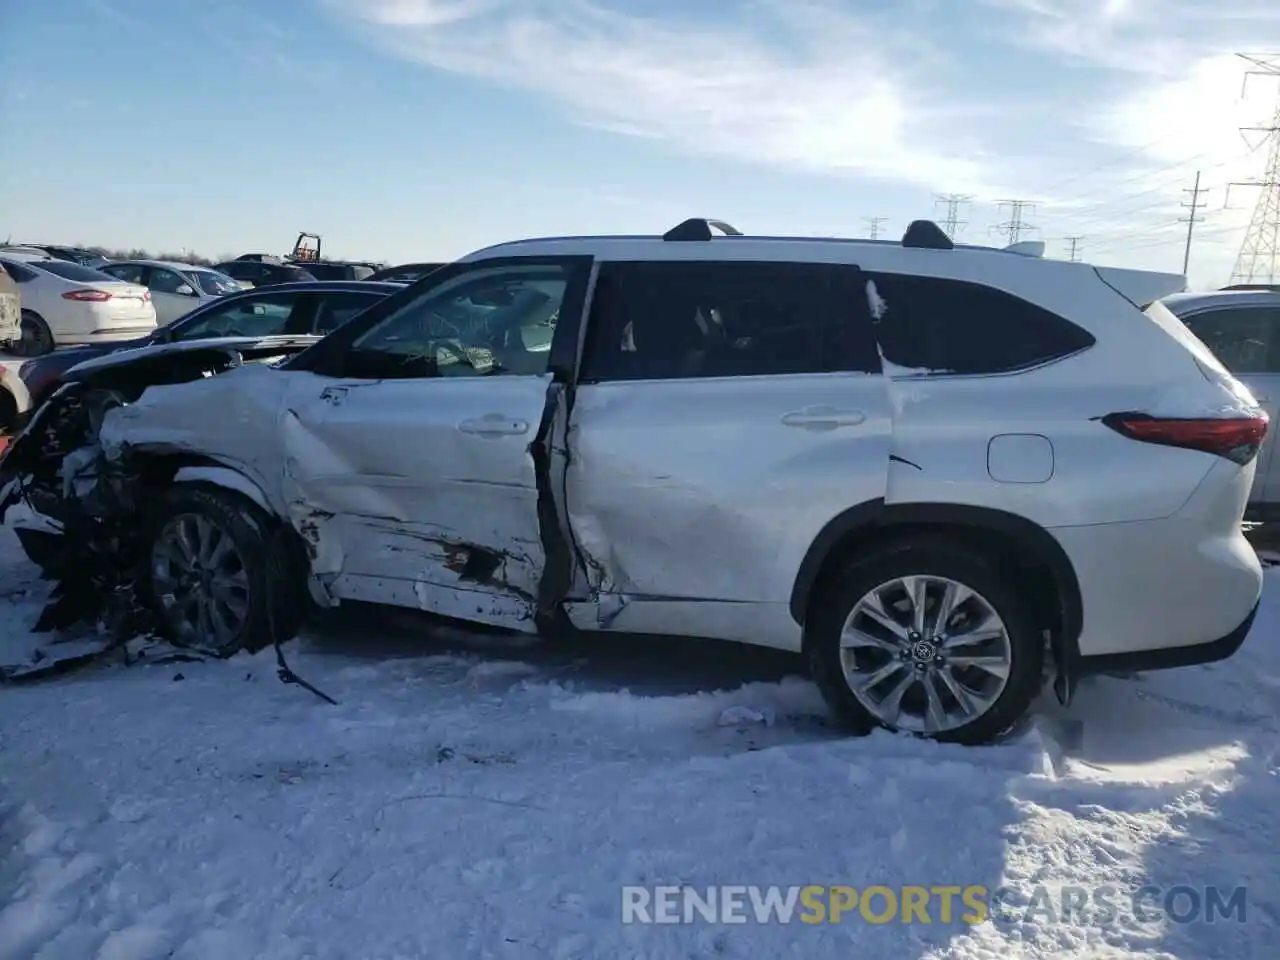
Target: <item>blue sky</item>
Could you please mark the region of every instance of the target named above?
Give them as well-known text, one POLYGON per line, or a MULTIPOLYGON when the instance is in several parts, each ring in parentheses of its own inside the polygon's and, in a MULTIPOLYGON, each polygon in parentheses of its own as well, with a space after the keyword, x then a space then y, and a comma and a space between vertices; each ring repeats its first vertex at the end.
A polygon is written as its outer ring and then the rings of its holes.
POLYGON ((1269 119, 1280 84, 1264 76, 1243 87, 1246 65, 1235 52, 1280 51, 1280 3, 1269 0, 171 0, 0 0, 0 238, 191 250, 207 255, 286 250, 299 230, 320 232, 330 255, 395 260, 453 258, 481 245, 520 236, 578 232, 657 232, 690 215, 720 216, 748 233, 866 236, 870 217, 884 218, 880 235, 897 235, 916 216, 941 216, 937 193, 971 194, 960 240, 995 244, 1004 198, 1036 201, 1027 218, 1057 256, 1075 234, 1085 260, 1158 269, 1181 269, 1184 193, 1198 168, 1208 191, 1190 274, 1199 286, 1225 282, 1257 191, 1225 186, 1261 174, 1266 153, 1236 129, 1269 119))

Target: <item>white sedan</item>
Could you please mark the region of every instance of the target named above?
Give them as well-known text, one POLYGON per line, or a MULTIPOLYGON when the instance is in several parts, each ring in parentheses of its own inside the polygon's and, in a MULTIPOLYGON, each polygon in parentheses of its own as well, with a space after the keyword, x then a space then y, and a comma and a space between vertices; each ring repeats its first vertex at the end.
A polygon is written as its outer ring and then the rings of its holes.
POLYGON ((156 329, 157 317, 150 293, 145 287, 123 281, 97 270, 66 261, 23 254, 0 254, 0 264, 18 285, 21 299, 21 340, 14 344, 13 351, 24 357, 38 356, 50 352, 57 346, 72 344, 108 343, 131 340, 145 335, 156 329))
POLYGON ((153 260, 114 261, 99 268, 105 273, 124 281, 149 288, 160 326, 165 326, 210 301, 227 294, 240 292, 241 286, 237 281, 218 271, 185 263, 153 260))

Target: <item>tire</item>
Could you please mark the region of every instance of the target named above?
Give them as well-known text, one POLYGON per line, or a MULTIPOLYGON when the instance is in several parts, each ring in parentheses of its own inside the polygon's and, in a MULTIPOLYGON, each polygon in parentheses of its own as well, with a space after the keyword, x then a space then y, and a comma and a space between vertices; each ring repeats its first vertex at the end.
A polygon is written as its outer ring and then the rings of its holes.
POLYGON ((959 543, 934 537, 907 539, 873 549, 849 562, 824 583, 813 603, 806 632, 806 648, 812 675, 839 724, 863 734, 878 726, 945 742, 985 744, 1011 729, 1023 716, 1040 690, 1045 652, 1043 633, 996 559, 959 543), (958 636, 981 620, 1002 628, 997 638, 965 645, 932 628, 930 622, 946 580, 975 594, 957 605, 948 623, 958 636), (906 577, 931 582, 922 643, 904 626, 906 594, 894 583, 906 577), (842 633, 854 612, 861 642, 879 644, 842 649, 842 633), (887 614, 896 632, 858 606, 877 590, 881 603, 879 614, 887 614), (932 685, 940 710, 927 720, 925 684, 932 685), (884 678, 856 692, 850 679, 868 681, 878 675, 884 678), (902 710, 895 719, 890 705, 895 687, 902 710), (984 653, 987 667, 967 662, 984 653), (1003 657, 1003 669, 989 658, 1003 657), (971 710, 961 708, 963 697, 971 710))
POLYGON ((32 358, 45 355, 53 351, 56 345, 55 339, 46 321, 39 314, 29 310, 21 310, 22 339, 12 342, 12 353, 24 358, 32 358))
POLYGON ((284 642, 298 634, 304 613, 299 578, 280 537, 276 536, 269 518, 256 505, 236 494, 196 484, 181 484, 170 487, 148 525, 148 535, 143 555, 145 573, 141 580, 142 600, 156 612, 165 633, 178 644, 225 658, 243 650, 255 652, 277 640, 284 642), (177 541, 197 542, 210 531, 222 538, 217 562, 208 565, 218 576, 182 570, 184 553, 177 541))

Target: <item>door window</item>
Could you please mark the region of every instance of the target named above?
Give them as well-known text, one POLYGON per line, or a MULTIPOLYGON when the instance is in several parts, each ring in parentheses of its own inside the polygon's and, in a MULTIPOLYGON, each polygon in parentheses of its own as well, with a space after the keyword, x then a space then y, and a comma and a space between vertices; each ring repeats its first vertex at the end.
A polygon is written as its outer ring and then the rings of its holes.
POLYGON ((109 264, 98 268, 103 272, 119 280, 130 283, 142 285, 143 281, 144 267, 136 264, 109 264))
POLYGON ((1280 324, 1280 309, 1260 307, 1220 309, 1197 314, 1183 319, 1187 327, 1214 353, 1224 366, 1234 374, 1275 373, 1280 371, 1280 358, 1277 354, 1277 328, 1280 324))
POLYGON ((336 329, 356 315, 385 297, 380 293, 363 293, 350 292, 329 295, 321 298, 313 325, 313 332, 324 335, 336 329))
POLYGON ((163 268, 152 267, 148 286, 154 293, 191 296, 194 291, 191 283, 175 271, 163 268))
POLYGON ((526 263, 475 269, 429 289, 356 337, 342 360, 343 376, 362 378, 405 377, 463 377, 501 375, 538 375, 547 372, 551 342, 574 268, 560 264, 526 263))
POLYGON ((859 271, 854 267, 824 264, 688 261, 684 262, 618 262, 602 264, 598 275, 583 373, 584 381, 757 376, 879 370, 864 292, 858 289, 859 271))
POLYGON ((243 297, 227 302, 220 302, 173 326, 173 340, 189 340, 231 336, 244 336, 253 337, 283 335, 289 331, 290 316, 302 299, 299 295, 285 293, 243 297))

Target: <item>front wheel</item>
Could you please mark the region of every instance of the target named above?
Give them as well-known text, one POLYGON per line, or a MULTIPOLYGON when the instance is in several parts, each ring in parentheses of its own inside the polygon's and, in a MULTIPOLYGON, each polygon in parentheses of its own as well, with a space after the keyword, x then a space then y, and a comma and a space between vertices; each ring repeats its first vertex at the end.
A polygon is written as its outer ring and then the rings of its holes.
POLYGON ((224 658, 242 650, 256 651, 277 639, 284 642, 299 630, 302 608, 284 552, 261 510, 237 495, 194 485, 179 485, 170 490, 153 520, 144 590, 168 634, 179 644, 224 658))
POLYGON ((988 742, 1010 729, 1025 713, 1040 689, 1045 643, 1028 609, 996 561, 981 552, 943 539, 920 539, 895 542, 855 559, 830 580, 815 601, 806 640, 813 675, 838 720, 863 732, 877 726, 944 741, 972 744, 988 742))

